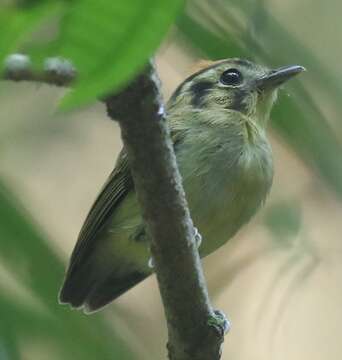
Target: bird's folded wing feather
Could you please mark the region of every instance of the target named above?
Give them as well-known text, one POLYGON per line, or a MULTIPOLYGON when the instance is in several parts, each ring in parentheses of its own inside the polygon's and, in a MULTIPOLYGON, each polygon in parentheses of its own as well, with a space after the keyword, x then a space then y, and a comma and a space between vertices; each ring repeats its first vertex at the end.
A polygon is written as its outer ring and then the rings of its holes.
POLYGON ((95 246, 96 236, 105 225, 117 207, 129 192, 134 189, 133 181, 131 176, 125 151, 122 149, 115 167, 103 187, 90 210, 82 227, 79 235, 77 243, 73 251, 70 262, 69 273, 78 262, 78 259, 95 246))
MULTIPOLYGON (((130 191, 134 191, 134 185, 128 163, 127 155, 124 149, 120 153, 116 165, 90 210, 87 216, 79 235, 77 243, 73 251, 69 266, 68 273, 72 272, 77 263, 86 257, 96 246, 97 236, 99 232, 107 223, 118 206, 130 191)), ((171 137, 174 145, 182 140, 182 133, 178 131, 173 130, 171 125, 171 137)))

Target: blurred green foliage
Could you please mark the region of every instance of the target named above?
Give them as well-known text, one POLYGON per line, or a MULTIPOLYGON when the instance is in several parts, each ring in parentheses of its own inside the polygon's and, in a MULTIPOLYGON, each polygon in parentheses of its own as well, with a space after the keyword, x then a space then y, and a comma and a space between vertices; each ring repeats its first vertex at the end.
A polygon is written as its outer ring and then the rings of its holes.
POLYGON ((57 302, 57 292, 64 273, 64 265, 49 246, 44 237, 29 220, 29 216, 22 211, 20 206, 4 185, 0 183, 0 258, 14 276, 13 280, 30 293, 36 301, 32 304, 24 297, 15 296, 15 292, 7 291, 0 290, 0 356, 2 351, 9 359, 20 359, 18 347, 18 340, 22 345, 30 341, 37 342, 41 346, 46 343, 50 344, 53 354, 49 355, 49 359, 112 359, 114 355, 119 359, 130 359, 134 358, 125 344, 103 320, 95 316, 90 318, 78 312, 65 311, 57 302))
POLYGON ((67 95, 62 102, 62 108, 74 107, 85 104, 127 82, 137 71, 141 69, 163 38, 176 15, 182 8, 183 0, 164 1, 152 0, 128 0, 124 2, 107 0, 76 0, 68 2, 50 0, 42 2, 32 2, 31 7, 24 7, 18 3, 1 9, 0 21, 4 24, 4 31, 1 37, 0 55, 0 63, 6 54, 14 52, 20 44, 21 37, 28 34, 28 28, 34 28, 53 11, 58 3, 59 29, 57 35, 50 44, 36 47, 30 53, 35 58, 37 62, 52 56, 60 56, 71 60, 78 72, 77 81, 73 92, 67 95))
POLYGON ((74 92, 64 99, 63 106, 66 107, 79 105, 91 101, 97 96, 101 95, 124 83, 141 69, 163 38, 168 28, 183 5, 183 0, 162 1, 156 0, 138 0, 120 1, 102 0, 98 1, 88 0, 73 1, 61 22, 61 31, 55 47, 58 54, 72 60, 79 72, 79 80, 74 92))
POLYGON ((4 60, 7 55, 16 52, 19 48, 41 24, 43 20, 57 13, 60 8, 54 3, 45 1, 36 4, 36 6, 25 7, 15 3, 10 2, 6 5, 0 5, 0 70, 3 68, 4 60))

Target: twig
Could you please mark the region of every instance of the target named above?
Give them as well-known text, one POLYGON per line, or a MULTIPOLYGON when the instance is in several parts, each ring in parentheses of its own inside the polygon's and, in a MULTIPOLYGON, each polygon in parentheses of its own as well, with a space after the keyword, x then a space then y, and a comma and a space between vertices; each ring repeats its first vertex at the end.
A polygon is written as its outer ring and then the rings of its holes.
POLYGON ((60 58, 49 58, 45 60, 42 71, 34 70, 28 56, 21 54, 12 54, 5 59, 3 74, 2 78, 5 80, 20 81, 30 81, 47 83, 52 85, 61 86, 67 86, 74 80, 77 74, 75 69, 70 61, 60 58))

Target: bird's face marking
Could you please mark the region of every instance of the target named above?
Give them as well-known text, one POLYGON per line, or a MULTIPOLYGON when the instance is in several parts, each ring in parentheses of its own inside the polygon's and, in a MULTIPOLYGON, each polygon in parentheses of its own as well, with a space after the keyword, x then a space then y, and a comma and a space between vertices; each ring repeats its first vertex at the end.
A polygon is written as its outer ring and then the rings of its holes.
MULTIPOLYGON (((233 58, 217 62, 197 72, 186 79, 177 89, 170 100, 169 106, 172 107, 178 104, 189 105, 198 109, 228 109, 237 111, 249 116, 255 115, 261 119, 268 117, 273 104, 276 98, 278 85, 287 80, 286 73, 277 83, 274 79, 268 80, 273 77, 276 78, 279 70, 271 70, 265 67, 244 59, 233 58)), ((297 73, 299 68, 304 69, 297 66, 297 73)), ((288 78, 292 77, 291 73, 288 78)), ((290 67, 282 69, 290 69, 290 67)))
POLYGON ((247 60, 241 59, 229 59, 215 64, 194 76, 188 84, 188 95, 191 103, 194 107, 201 108, 209 108, 213 109, 217 107, 239 111, 247 115, 256 111, 259 95, 261 95, 257 90, 255 80, 266 75, 270 71, 264 67, 259 66, 247 60))
POLYGON ((201 80, 193 83, 190 88, 191 103, 194 107, 199 108, 205 106, 206 102, 206 98, 208 94, 212 91, 215 84, 214 82, 205 80, 201 80))

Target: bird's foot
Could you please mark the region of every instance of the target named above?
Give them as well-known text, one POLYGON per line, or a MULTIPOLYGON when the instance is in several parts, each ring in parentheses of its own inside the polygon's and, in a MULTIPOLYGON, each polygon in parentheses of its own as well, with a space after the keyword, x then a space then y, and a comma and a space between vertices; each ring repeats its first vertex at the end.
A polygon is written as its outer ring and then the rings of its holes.
POLYGON ((223 312, 219 310, 214 310, 213 314, 211 316, 208 320, 208 325, 213 327, 219 332, 220 336, 223 336, 229 332, 231 327, 231 323, 223 312))
POLYGON ((148 267, 152 269, 154 269, 154 261, 152 257, 153 256, 151 256, 148 261, 148 267))
MULTIPOLYGON (((194 229, 194 239, 197 247, 198 249, 201 245, 202 241, 202 237, 197 228, 195 226, 194 229)), ((153 256, 151 256, 148 261, 148 267, 152 269, 154 269, 154 261, 152 257, 153 256)))
POLYGON ((202 241, 202 237, 197 228, 195 226, 194 229, 194 239, 198 250, 200 248, 202 241))

